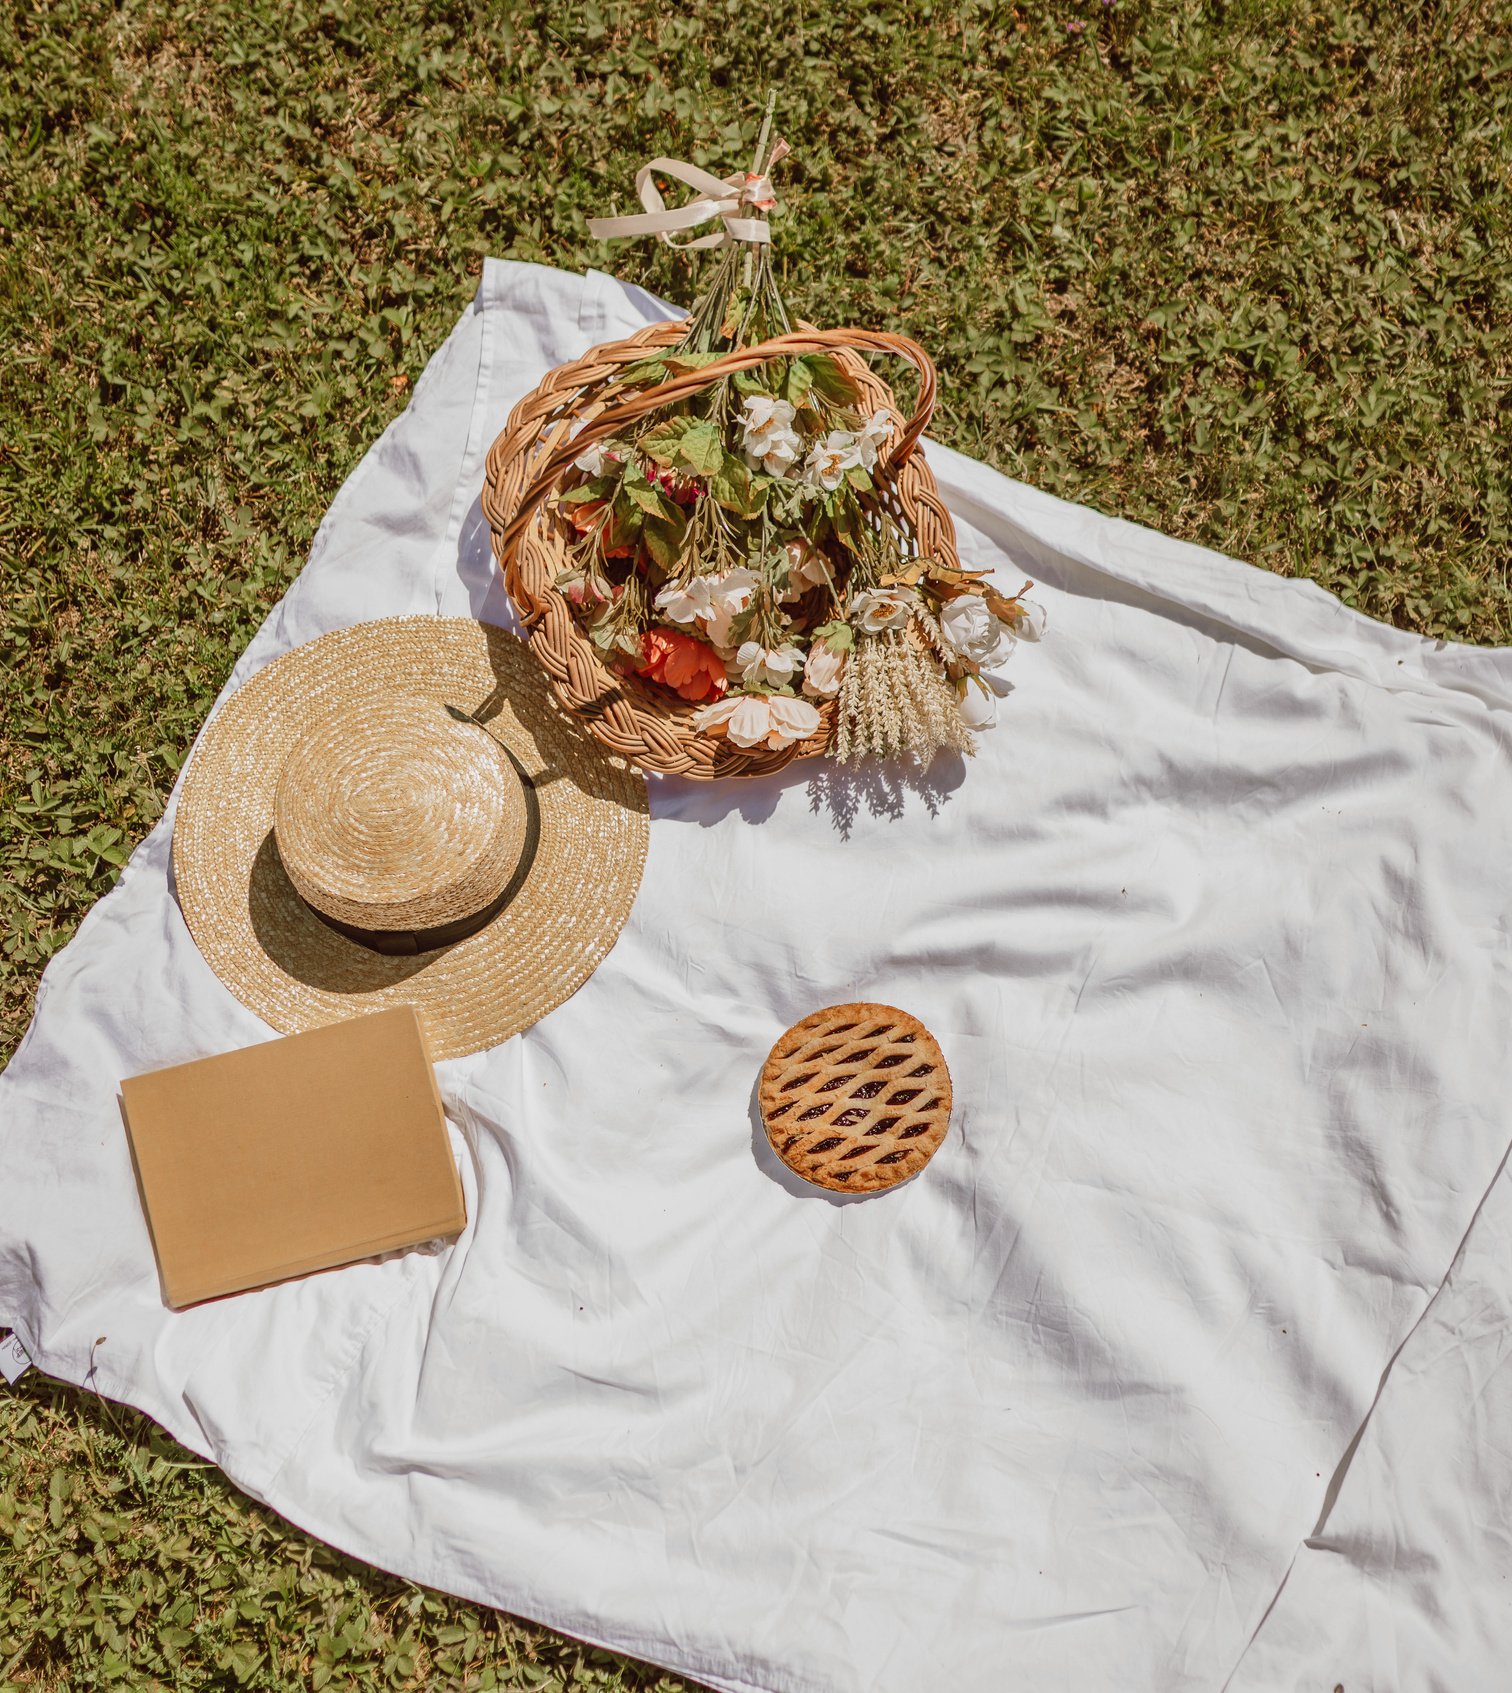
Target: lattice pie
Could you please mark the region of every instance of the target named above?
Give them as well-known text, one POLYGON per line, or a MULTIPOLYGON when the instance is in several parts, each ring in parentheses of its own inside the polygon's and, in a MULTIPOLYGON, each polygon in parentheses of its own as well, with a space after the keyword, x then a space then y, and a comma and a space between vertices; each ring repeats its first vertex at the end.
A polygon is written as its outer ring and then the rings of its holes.
POLYGON ((891 1006, 855 1002, 822 1009, 792 1026, 774 1045, 762 1071, 758 1099, 772 1148, 788 1167, 809 1182, 838 1191, 878 1191, 910 1178, 926 1164, 946 1134, 952 1101, 950 1076, 937 1041, 916 1018, 891 1006))

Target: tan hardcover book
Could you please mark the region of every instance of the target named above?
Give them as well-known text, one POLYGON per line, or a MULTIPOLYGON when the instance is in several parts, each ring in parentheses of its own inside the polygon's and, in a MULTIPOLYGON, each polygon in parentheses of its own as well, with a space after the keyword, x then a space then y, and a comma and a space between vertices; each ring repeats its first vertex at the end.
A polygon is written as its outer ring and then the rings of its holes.
POLYGON ((458 1233, 465 1224, 465 1207, 419 1013, 407 1005, 128 1079, 121 1084, 125 1118, 166 1302, 175 1308, 458 1233))

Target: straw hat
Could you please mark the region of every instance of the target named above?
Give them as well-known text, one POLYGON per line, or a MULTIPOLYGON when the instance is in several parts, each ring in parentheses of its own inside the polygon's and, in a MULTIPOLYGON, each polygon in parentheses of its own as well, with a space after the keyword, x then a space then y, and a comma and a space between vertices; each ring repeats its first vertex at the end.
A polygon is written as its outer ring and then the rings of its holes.
POLYGON ((576 729, 554 702, 545 676, 514 635, 470 620, 410 616, 360 624, 315 639, 261 669, 215 712, 195 748, 178 806, 172 845, 178 898, 197 945, 226 986, 275 1028, 290 1033, 396 1003, 421 1007, 435 1058, 457 1056, 493 1045, 541 1018, 577 990, 613 945, 637 893, 647 848, 648 806, 644 779, 576 729))

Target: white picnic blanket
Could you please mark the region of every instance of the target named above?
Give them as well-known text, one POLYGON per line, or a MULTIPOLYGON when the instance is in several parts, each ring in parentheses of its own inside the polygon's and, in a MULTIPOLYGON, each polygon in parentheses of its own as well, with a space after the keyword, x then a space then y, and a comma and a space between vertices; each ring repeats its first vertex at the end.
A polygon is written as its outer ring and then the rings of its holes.
MULTIPOLYGON (((1050 630, 1013 660, 1015 688, 975 762, 853 781, 811 764, 754 784, 654 783, 650 856, 634 916, 606 963, 573 999, 520 1038, 440 1068, 472 1219, 460 1241, 172 1314, 163 1307, 115 1097, 121 1076, 269 1037, 199 959, 171 892, 169 812, 43 979, 35 1022, 0 1084, 0 1312, 43 1368, 139 1406, 289 1519, 364 1560, 730 1688, 835 1693, 1376 1689, 1501 1687, 1512 1639, 1508 1353, 1508 1126, 1512 655, 1423 641, 1369 622, 1320 591, 1051 498, 931 446, 968 563, 1038 582, 1050 630), (752 1107, 757 1070, 777 1033, 818 1005, 856 997, 909 1007, 938 1034, 956 1082, 954 1127, 924 1175, 894 1194, 845 1202, 803 1189, 770 1159, 752 1107)), ((239 661, 228 687, 291 646, 353 620, 418 611, 508 620, 477 501, 485 452, 512 404, 550 366, 661 313, 655 300, 607 278, 490 261, 474 303, 329 511, 303 573, 239 661)))

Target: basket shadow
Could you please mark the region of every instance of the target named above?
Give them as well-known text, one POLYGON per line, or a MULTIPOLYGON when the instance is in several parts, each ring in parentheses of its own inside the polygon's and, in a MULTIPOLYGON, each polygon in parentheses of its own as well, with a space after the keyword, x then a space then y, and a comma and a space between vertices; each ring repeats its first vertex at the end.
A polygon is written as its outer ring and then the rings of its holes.
POLYGON ((854 769, 826 757, 796 761, 771 776, 705 782, 681 777, 652 777, 658 818, 710 827, 736 812, 749 824, 760 824, 772 815, 786 790, 806 786, 810 811, 816 816, 827 815, 842 839, 848 839, 856 819, 864 812, 871 817, 901 820, 916 801, 932 816, 937 815, 966 778, 966 763, 959 753, 944 751, 926 765, 913 762, 869 763, 854 769))
MULTIPOLYGON (((590 797, 625 803, 622 785, 612 765, 597 759, 587 760, 571 768, 562 767, 554 762, 547 749, 537 742, 537 751, 542 761, 540 769, 533 775, 528 772, 510 747, 492 733, 488 726, 510 696, 508 681, 496 674, 495 687, 471 712, 449 703, 445 708, 455 720, 474 724, 495 740, 515 768, 524 789, 529 813, 528 829, 523 869, 527 869, 539 838, 539 791, 554 781, 566 779, 590 797)), ((553 702, 552 709, 561 711, 553 702)))
POLYGON ((927 764, 908 761, 868 763, 854 769, 825 758, 808 776, 809 809, 817 815, 826 810, 842 839, 848 838, 855 820, 863 808, 872 817, 898 819, 905 817, 911 795, 921 801, 930 816, 936 816, 966 779, 966 761, 957 751, 943 751, 927 764))

